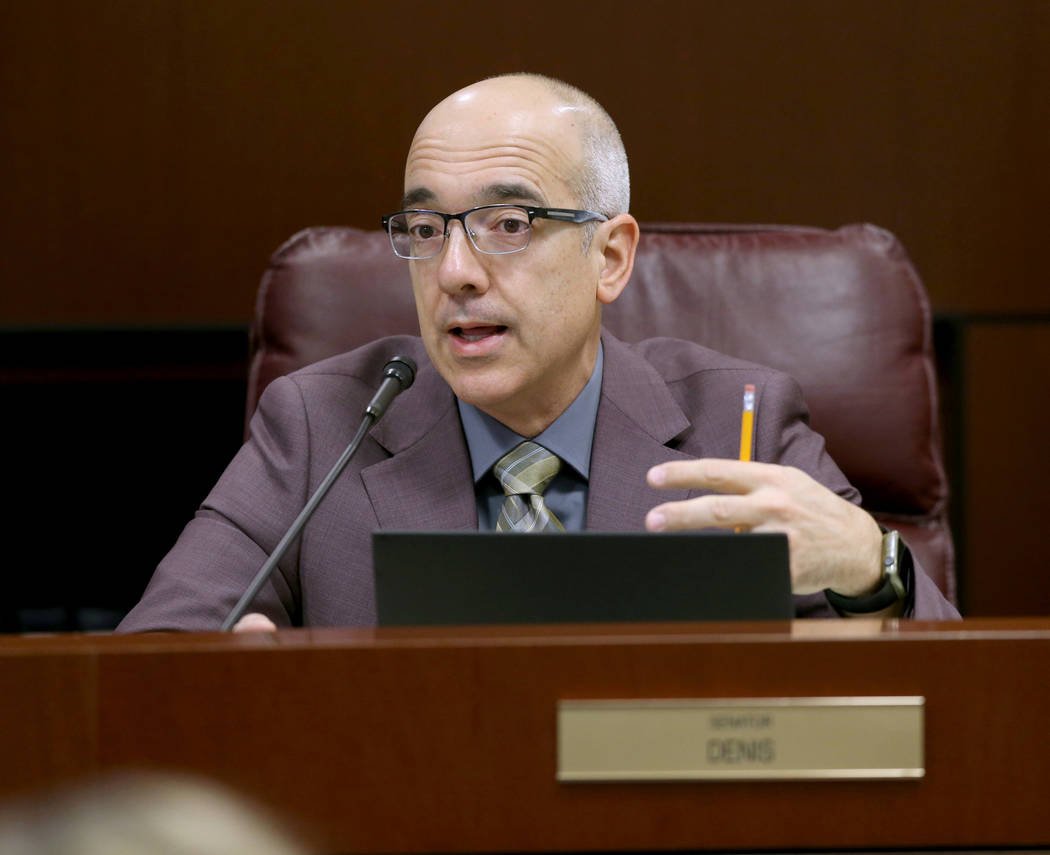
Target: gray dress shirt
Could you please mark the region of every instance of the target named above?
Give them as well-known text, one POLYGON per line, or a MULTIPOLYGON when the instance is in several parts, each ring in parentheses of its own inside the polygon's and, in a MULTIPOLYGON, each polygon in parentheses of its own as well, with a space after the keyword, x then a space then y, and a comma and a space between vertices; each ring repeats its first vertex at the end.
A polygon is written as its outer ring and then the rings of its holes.
MULTIPOLYGON (((563 462, 562 468, 543 494, 546 504, 568 530, 584 530, 591 451, 600 396, 604 357, 600 344, 595 367, 590 378, 575 400, 548 428, 532 440, 558 456, 563 462)), ((526 439, 482 411, 457 399, 457 403, 471 460, 478 510, 479 530, 494 530, 505 495, 491 468, 501 457, 526 439)))

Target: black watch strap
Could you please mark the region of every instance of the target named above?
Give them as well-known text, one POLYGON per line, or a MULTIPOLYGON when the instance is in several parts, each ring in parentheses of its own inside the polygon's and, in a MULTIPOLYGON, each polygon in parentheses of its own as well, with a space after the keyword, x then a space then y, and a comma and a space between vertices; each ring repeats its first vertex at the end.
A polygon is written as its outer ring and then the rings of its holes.
POLYGON ((882 611, 909 597, 912 588, 913 570, 913 559, 907 546, 900 538, 897 531, 884 531, 881 556, 883 573, 882 583, 878 589, 870 594, 860 597, 849 597, 841 595, 829 589, 825 590, 825 595, 832 606, 839 612, 860 615, 882 611))

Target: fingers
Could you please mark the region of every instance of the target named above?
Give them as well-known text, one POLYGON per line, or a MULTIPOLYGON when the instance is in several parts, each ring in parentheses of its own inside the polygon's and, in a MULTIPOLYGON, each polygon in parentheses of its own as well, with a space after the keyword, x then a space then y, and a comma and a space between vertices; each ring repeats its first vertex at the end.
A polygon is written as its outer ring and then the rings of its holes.
POLYGON ((788 536, 793 590, 801 594, 831 588, 850 597, 870 591, 882 574, 879 558, 882 533, 869 514, 822 485, 800 469, 786 466, 721 459, 666 462, 650 469, 647 478, 649 485, 659 488, 708 490, 715 492, 689 499, 664 503, 653 508, 646 517, 646 528, 651 531, 676 531, 707 528, 719 528, 784 533, 788 536))
POLYGON ((651 531, 677 531, 716 527, 723 528, 741 528, 749 530, 760 527, 768 521, 770 513, 757 494, 739 495, 713 494, 682 501, 667 503, 655 507, 646 515, 646 528, 651 531))
POLYGON ((651 468, 646 476, 650 486, 663 489, 708 489, 723 493, 746 493, 767 485, 776 485, 783 480, 785 467, 779 465, 714 458, 693 460, 671 461, 651 468))
POLYGON ((712 527, 753 529, 781 525, 790 514, 790 497, 804 489, 810 478, 798 470, 778 465, 712 458, 663 463, 650 469, 647 476, 650 486, 669 489, 702 489, 715 491, 716 494, 656 506, 646 517, 646 527, 653 531, 669 531, 712 527))
POLYGON ((250 613, 243 616, 233 627, 233 632, 255 632, 276 631, 277 627, 269 618, 260 613, 250 613))

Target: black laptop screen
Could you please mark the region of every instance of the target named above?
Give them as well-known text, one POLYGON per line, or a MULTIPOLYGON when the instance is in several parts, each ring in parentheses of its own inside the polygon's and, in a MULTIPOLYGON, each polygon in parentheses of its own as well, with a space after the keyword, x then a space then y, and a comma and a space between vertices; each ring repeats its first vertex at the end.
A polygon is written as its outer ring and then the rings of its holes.
POLYGON ((373 533, 373 555, 379 625, 391 626, 584 622, 741 620, 790 619, 793 615, 786 536, 781 534, 721 533, 620 533, 578 532, 535 534, 382 531, 373 533))

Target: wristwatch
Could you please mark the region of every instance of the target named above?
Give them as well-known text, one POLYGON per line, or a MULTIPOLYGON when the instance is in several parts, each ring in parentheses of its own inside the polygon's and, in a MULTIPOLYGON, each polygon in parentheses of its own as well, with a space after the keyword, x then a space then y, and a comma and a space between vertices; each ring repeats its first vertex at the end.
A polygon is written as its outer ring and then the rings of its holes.
POLYGON ((836 610, 852 614, 865 614, 881 611, 907 599, 911 588, 913 573, 913 560, 909 549, 901 540, 898 531, 883 529, 881 563, 883 571, 882 582, 879 588, 872 593, 861 597, 849 597, 841 595, 829 589, 824 590, 827 599, 836 610))

